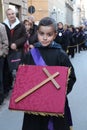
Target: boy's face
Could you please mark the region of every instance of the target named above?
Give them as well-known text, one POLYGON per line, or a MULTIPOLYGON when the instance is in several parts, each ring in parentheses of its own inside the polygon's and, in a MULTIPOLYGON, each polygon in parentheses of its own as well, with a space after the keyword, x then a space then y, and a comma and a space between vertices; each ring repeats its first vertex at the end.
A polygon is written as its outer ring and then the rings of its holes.
POLYGON ((44 46, 47 46, 52 43, 52 42, 55 38, 56 36, 56 32, 54 30, 53 26, 40 26, 40 27, 37 33, 38 35, 38 39, 40 43, 44 46))

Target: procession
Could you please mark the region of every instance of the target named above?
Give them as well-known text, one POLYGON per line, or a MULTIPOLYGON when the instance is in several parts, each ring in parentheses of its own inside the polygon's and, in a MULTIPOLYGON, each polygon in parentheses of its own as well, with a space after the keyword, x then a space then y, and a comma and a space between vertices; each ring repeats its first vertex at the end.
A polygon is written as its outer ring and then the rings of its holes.
MULTIPOLYGON (((0 130, 62 130, 86 130, 87 126, 86 123, 87 117, 85 113, 87 107, 86 104, 86 68, 86 61, 85 61, 87 53, 87 30, 86 13, 86 9, 84 5, 84 9, 85 12, 83 16, 83 5, 87 4, 83 0, 83 4, 80 0, 78 4, 74 1, 67 1, 62 3, 66 5, 66 11, 72 11, 74 12, 69 12, 71 18, 71 13, 73 18, 68 19, 67 14, 63 12, 60 18, 58 13, 56 13, 56 9, 55 0, 52 3, 48 2, 49 6, 48 7, 48 12, 46 11, 44 15, 42 10, 40 13, 36 8, 35 2, 32 0, 30 1, 25 1, 25 5, 29 4, 29 9, 26 5, 27 12, 25 14, 21 14, 16 5, 11 3, 7 9, 3 8, 2 7, 2 11, 4 11, 3 20, 1 16, 0 31, 0 130), (75 6, 81 4, 80 8, 82 9, 82 16, 80 12, 79 22, 74 16, 75 6), (52 4, 54 4, 53 8, 53 12, 50 13, 50 8, 52 4), (66 21, 65 19, 64 15, 66 15, 66 21), (84 89, 81 87, 84 86, 84 89)), ((41 1, 41 4, 38 0, 37 3, 41 6, 43 2, 44 6, 44 11, 48 1, 41 1)), ((2 1, 0 5, 4 5, 4 1, 2 1)), ((57 1, 59 5, 61 5, 61 2, 57 1)), ((20 1, 18 4, 20 5, 20 1)))

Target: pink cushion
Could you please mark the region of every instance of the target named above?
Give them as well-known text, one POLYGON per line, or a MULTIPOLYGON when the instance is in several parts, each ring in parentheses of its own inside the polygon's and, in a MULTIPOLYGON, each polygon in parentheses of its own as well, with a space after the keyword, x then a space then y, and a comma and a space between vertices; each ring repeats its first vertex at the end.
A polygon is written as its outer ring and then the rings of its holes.
POLYGON ((26 65, 24 66, 19 66, 18 73, 17 71, 16 79, 10 101, 9 108, 13 110, 18 110, 32 112, 42 113, 46 113, 50 114, 51 113, 58 114, 62 114, 64 113, 64 109, 66 96, 67 85, 68 77, 68 68, 66 67, 54 66, 40 66, 26 65), (17 98, 26 92, 30 89, 34 87, 44 80, 48 78, 48 77, 42 70, 43 67, 45 67, 50 73, 51 74, 55 74, 53 73, 59 72, 60 74, 56 77, 54 78, 58 83, 60 85, 60 89, 58 89, 54 86, 52 82, 50 81, 34 92, 23 99, 17 103, 15 103, 15 99, 17 98))

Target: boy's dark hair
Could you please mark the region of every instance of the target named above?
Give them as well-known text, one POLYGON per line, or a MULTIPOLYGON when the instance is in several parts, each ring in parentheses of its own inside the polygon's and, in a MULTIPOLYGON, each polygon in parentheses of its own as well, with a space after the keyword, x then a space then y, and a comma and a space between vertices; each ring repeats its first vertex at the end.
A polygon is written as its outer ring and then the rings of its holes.
POLYGON ((41 19, 38 25, 38 30, 40 27, 41 26, 51 26, 49 25, 53 26, 55 33, 57 30, 57 24, 55 20, 49 17, 43 17, 45 18, 41 19))

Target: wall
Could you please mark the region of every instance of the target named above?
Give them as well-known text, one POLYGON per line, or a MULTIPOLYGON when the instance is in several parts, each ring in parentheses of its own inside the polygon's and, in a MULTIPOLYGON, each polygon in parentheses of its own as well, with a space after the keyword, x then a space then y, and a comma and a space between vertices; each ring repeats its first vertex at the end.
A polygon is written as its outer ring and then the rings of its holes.
POLYGON ((60 21, 64 23, 67 21, 65 21, 66 11, 65 4, 65 0, 60 0, 62 1, 58 0, 51 0, 53 1, 49 0, 48 0, 49 2, 48 1, 49 5, 49 14, 52 18, 52 12, 55 12, 56 14, 56 19, 54 19, 58 22, 60 22, 60 21))
POLYGON ((48 0, 28 0, 28 7, 32 5, 35 7, 35 13, 32 14, 28 13, 28 17, 30 15, 33 15, 35 17, 35 21, 38 21, 42 18, 48 16, 48 0))

